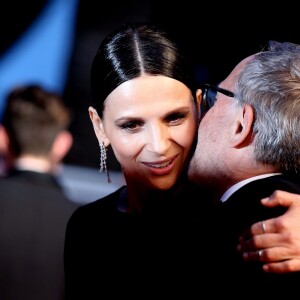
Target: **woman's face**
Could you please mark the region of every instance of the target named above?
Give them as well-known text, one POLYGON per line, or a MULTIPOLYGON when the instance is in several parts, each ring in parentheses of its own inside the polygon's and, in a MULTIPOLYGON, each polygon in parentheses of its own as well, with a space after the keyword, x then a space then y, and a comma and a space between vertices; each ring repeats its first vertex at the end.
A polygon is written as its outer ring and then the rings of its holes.
POLYGON ((197 128, 197 112, 191 92, 185 85, 178 81, 164 76, 144 76, 126 82, 117 87, 106 99, 102 123, 103 132, 110 143, 117 159, 122 166, 127 184, 131 182, 151 188, 165 190, 171 188, 176 182, 187 163, 197 128))

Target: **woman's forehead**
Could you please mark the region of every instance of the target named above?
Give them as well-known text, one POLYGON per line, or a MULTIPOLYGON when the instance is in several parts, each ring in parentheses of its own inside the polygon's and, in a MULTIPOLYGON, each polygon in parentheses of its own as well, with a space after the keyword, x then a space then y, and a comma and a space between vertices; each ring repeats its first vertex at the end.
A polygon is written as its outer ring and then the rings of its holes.
POLYGON ((147 98, 153 99, 160 99, 162 100, 166 97, 171 97, 176 98, 176 96, 181 95, 189 94, 190 90, 181 82, 172 78, 164 76, 159 76, 143 75, 143 76, 132 79, 125 82, 120 85, 107 96, 106 102, 113 100, 114 102, 121 101, 127 101, 138 100, 141 102, 147 101, 147 98))
POLYGON ((107 98, 105 102, 105 113, 114 116, 118 115, 136 117, 142 118, 145 114, 149 116, 156 116, 162 115, 180 108, 186 107, 190 108, 193 102, 193 98, 190 90, 185 85, 178 81, 167 77, 159 76, 147 76, 145 77, 141 77, 125 82, 114 90, 107 98))

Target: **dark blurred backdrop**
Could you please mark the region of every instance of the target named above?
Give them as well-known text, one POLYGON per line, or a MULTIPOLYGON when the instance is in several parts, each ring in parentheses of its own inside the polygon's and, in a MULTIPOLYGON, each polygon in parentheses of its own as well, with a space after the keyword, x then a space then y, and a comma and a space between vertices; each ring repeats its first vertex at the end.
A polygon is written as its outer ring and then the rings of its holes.
MULTIPOLYGON (((88 116, 88 107, 90 103, 89 72, 92 60, 99 44, 106 34, 122 23, 129 21, 153 22, 158 24, 174 34, 188 53, 194 63, 199 84, 205 82, 217 83, 226 77, 233 67, 243 58, 261 49, 268 39, 300 43, 299 20, 296 6, 286 1, 278 4, 249 1, 240 2, 236 5, 224 2, 186 0, 181 2, 157 0, 106 1, 86 0, 52 0, 53 1, 75 1, 77 6, 76 19, 74 27, 74 39, 67 67, 67 75, 62 90, 67 104, 72 108, 74 119, 71 129, 74 136, 74 145, 66 159, 66 163, 98 168, 99 161, 99 147, 88 116)), ((51 0, 46 1, 15 1, 3 2, 0 12, 0 58, 21 35, 51 0)), ((119 168, 110 149, 109 168, 118 170, 119 168)))

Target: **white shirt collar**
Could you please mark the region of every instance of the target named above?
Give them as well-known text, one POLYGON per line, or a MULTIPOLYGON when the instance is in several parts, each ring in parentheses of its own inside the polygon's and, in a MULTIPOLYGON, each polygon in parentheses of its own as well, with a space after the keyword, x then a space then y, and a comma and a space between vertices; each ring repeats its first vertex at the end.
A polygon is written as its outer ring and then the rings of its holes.
POLYGON ((265 174, 252 177, 241 181, 235 184, 228 189, 223 195, 220 200, 221 202, 225 202, 231 195, 243 186, 250 182, 260 179, 269 177, 277 175, 279 175, 282 173, 267 173, 269 174, 265 174))

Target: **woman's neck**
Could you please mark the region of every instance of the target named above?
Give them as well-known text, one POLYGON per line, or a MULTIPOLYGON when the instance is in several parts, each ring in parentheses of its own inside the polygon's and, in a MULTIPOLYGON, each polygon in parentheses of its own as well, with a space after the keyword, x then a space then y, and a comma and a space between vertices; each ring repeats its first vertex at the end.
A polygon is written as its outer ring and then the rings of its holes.
POLYGON ((122 191, 121 196, 119 208, 120 211, 124 211, 132 213, 140 213, 146 210, 150 210, 159 206, 164 203, 173 196, 177 189, 173 188, 168 190, 163 190, 151 189, 144 186, 139 185, 137 183, 133 184, 127 184, 127 188, 122 191))

